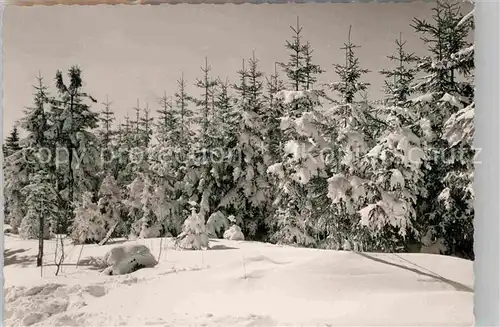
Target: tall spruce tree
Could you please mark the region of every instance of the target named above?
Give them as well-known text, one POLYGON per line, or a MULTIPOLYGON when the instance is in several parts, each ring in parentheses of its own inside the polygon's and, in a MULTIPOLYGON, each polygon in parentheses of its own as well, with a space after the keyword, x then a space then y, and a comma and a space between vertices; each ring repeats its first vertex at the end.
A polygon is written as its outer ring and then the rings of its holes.
POLYGON ((355 98, 362 92, 367 90, 369 84, 362 80, 364 75, 370 71, 360 67, 359 59, 355 54, 354 49, 361 47, 354 44, 351 39, 351 26, 349 26, 348 39, 340 49, 344 52, 345 62, 341 64, 333 64, 338 81, 329 84, 330 89, 337 92, 340 100, 328 113, 332 125, 326 127, 329 134, 329 139, 331 143, 331 153, 334 159, 329 162, 329 168, 333 174, 328 180, 328 197, 332 200, 327 216, 330 220, 326 222, 329 245, 335 248, 364 250, 367 246, 367 232, 359 224, 358 210, 368 201, 367 194, 356 192, 364 188, 364 177, 361 161, 370 145, 369 110, 364 101, 359 101, 355 98))
POLYGON ((53 174, 53 161, 49 160, 53 154, 53 147, 47 138, 46 134, 50 127, 48 119, 48 109, 49 95, 46 87, 43 81, 43 78, 40 73, 37 79, 37 84, 33 86, 35 90, 33 102, 33 106, 26 108, 25 115, 20 122, 20 127, 27 131, 27 136, 21 141, 24 150, 16 152, 5 158, 4 166, 5 184, 4 189, 6 216, 6 221, 8 221, 15 232, 17 231, 26 213, 26 205, 25 196, 21 191, 25 186, 29 185, 31 176, 43 167, 51 169, 53 174), (49 153, 45 150, 48 149, 49 153))
POLYGON ((236 90, 238 101, 236 105, 241 117, 239 128, 240 134, 237 147, 239 155, 238 174, 233 176, 242 198, 244 210, 240 214, 243 221, 243 232, 252 237, 256 236, 261 237, 263 232, 266 204, 269 188, 266 173, 267 166, 270 164, 266 146, 263 139, 263 123, 262 116, 265 110, 264 87, 263 75, 258 66, 259 62, 253 53, 252 58, 248 59, 248 69, 243 66, 239 73, 240 77, 240 84, 232 86, 236 90))
POLYGON ((58 185, 58 191, 65 193, 65 217, 69 217, 65 221, 61 221, 57 232, 64 232, 70 226, 73 219, 73 203, 75 199, 75 191, 82 193, 89 190, 93 193, 97 193, 98 183, 95 174, 99 168, 91 166, 97 162, 97 140, 91 131, 98 126, 98 114, 91 111, 90 105, 83 102, 87 99, 94 103, 98 102, 92 96, 83 91, 82 71, 78 66, 72 66, 68 72, 68 83, 66 84, 61 71, 57 71, 55 79, 58 96, 51 99, 52 107, 52 118, 55 129, 55 141, 58 146, 64 147, 67 160, 64 169, 66 175, 62 183, 58 185))
POLYGON ((424 173, 428 194, 419 198, 417 210, 420 221, 422 233, 426 238, 421 241, 425 244, 440 239, 447 248, 447 253, 457 253, 468 257, 472 257, 472 221, 474 213, 472 207, 473 196, 469 185, 472 180, 472 167, 471 163, 474 153, 472 146, 468 141, 457 145, 447 140, 448 122, 463 114, 466 108, 473 109, 474 86, 471 82, 474 67, 473 56, 473 46, 468 38, 473 24, 465 18, 459 3, 439 0, 436 4, 431 22, 415 18, 412 26, 427 46, 431 55, 419 58, 418 63, 419 72, 426 75, 412 86, 418 96, 412 100, 417 111, 429 118, 431 131, 434 137, 429 142, 427 153, 430 158, 430 168, 424 173))
POLYGON ((286 41, 286 48, 290 51, 288 63, 279 63, 289 80, 290 90, 280 90, 273 98, 278 109, 283 113, 280 119, 280 131, 281 157, 267 169, 278 188, 275 191, 274 212, 266 223, 272 230, 272 239, 278 242, 306 245, 312 245, 316 242, 313 237, 310 200, 308 198, 308 184, 312 178, 318 175, 321 168, 315 164, 321 162, 316 161, 315 157, 320 149, 316 142, 320 141, 316 133, 317 115, 314 110, 319 104, 319 98, 320 92, 311 89, 318 76, 324 71, 312 61, 312 48, 309 42, 303 42, 301 34, 302 30, 297 17, 297 27, 290 27, 294 33, 292 41, 286 41))

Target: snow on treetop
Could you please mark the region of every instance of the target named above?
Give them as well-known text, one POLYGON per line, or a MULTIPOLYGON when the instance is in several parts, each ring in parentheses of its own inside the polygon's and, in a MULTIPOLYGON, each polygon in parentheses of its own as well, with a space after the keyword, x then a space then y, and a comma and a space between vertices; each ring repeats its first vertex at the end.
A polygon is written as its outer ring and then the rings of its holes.
POLYGON ((317 93, 313 90, 295 91, 283 90, 278 92, 274 95, 278 98, 283 99, 283 103, 286 104, 290 104, 294 102, 295 101, 300 100, 305 98, 310 100, 312 102, 316 103, 319 101, 317 93))

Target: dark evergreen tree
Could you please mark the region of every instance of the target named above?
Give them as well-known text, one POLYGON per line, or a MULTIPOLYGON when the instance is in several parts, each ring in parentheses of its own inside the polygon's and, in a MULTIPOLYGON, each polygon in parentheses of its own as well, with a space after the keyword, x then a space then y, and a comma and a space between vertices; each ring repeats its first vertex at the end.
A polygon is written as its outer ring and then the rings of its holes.
POLYGON ((142 141, 141 124, 141 118, 140 114, 141 110, 139 99, 137 99, 137 105, 132 108, 135 112, 135 120, 133 123, 134 142, 134 146, 138 148, 142 145, 142 141))
POLYGON ((192 99, 186 92, 186 82, 183 75, 177 82, 178 86, 178 91, 174 95, 175 106, 178 113, 179 125, 179 137, 178 141, 181 146, 182 151, 186 153, 188 152, 192 142, 193 133, 191 128, 192 126, 193 112, 189 106, 189 104, 192 99))
POLYGON ((314 50, 308 40, 303 47, 302 51, 304 59, 304 65, 303 69, 305 78, 305 88, 308 90, 312 88, 317 81, 319 75, 325 72, 319 65, 313 63, 312 56, 314 50))
POLYGON ((115 116, 113 111, 111 109, 111 105, 112 103, 107 96, 106 98, 106 102, 101 103, 104 107, 100 112, 99 120, 101 124, 99 132, 100 143, 102 148, 108 148, 113 137, 115 133, 112 127, 115 120, 115 116))
MULTIPOLYGON (((157 111, 158 115, 158 121, 156 124, 156 132, 158 141, 162 143, 170 143, 174 141, 173 137, 173 133, 176 128, 176 126, 179 122, 177 114, 174 110, 174 108, 171 97, 167 97, 166 91, 163 97, 157 100, 160 107, 157 111)), ((177 135, 174 137, 178 137, 181 135, 177 135)))
POLYGON ((265 97, 267 110, 264 111, 263 118, 265 122, 264 133, 264 139, 267 145, 272 162, 277 162, 282 155, 282 149, 283 137, 282 132, 279 127, 280 125, 280 119, 284 114, 284 108, 283 99, 278 96, 278 92, 285 90, 285 83, 280 78, 277 68, 277 63, 275 63, 274 73, 268 77, 266 77, 266 93, 265 97))
MULTIPOLYGON (((289 53, 289 59, 287 63, 280 62, 278 64, 283 70, 289 81, 289 86, 288 90, 297 92, 300 91, 310 90, 320 74, 324 72, 319 65, 313 63, 312 56, 313 50, 311 44, 308 42, 304 42, 302 36, 302 28, 299 23, 299 19, 297 16, 297 23, 296 27, 289 26, 293 32, 292 41, 287 40, 285 46, 289 53)), ((313 105, 306 101, 302 101, 301 105, 295 104, 286 106, 289 115, 297 117, 303 112, 312 109, 313 105)), ((322 92, 315 92, 319 94, 322 92)))
POLYGON ((361 68, 359 62, 359 58, 355 56, 354 49, 360 47, 360 46, 353 44, 351 40, 351 26, 349 26, 348 40, 341 49, 345 51, 345 64, 333 64, 335 72, 339 77, 339 81, 335 83, 330 84, 331 89, 338 93, 343 103, 351 104, 355 101, 355 97, 359 92, 367 90, 369 83, 359 81, 363 75, 369 72, 369 70, 361 68))
POLYGON ((467 127, 474 112, 473 58, 474 49, 468 37, 473 25, 472 20, 463 15, 459 2, 439 0, 436 4, 431 22, 415 18, 412 25, 416 32, 421 34, 430 54, 429 56, 418 58, 418 71, 426 75, 412 86, 419 96, 413 100, 418 111, 430 121, 429 129, 434 137, 429 141, 428 155, 430 159, 430 166, 425 175, 428 194, 419 198, 418 207, 422 234, 428 239, 422 240, 423 244, 440 239, 444 241, 448 253, 458 254, 471 258, 473 254, 472 242, 473 238, 473 227, 472 222, 474 217, 472 184, 474 152, 471 137, 458 137, 458 143, 455 138, 457 134, 469 134, 471 129, 467 127), (457 122, 465 123, 461 133, 456 132, 457 122))
POLYGON ((4 158, 9 156, 14 153, 22 149, 19 143, 20 139, 19 138, 19 134, 17 124, 12 128, 12 129, 9 135, 6 139, 4 147, 4 158))
POLYGON ((58 191, 64 193, 66 202, 64 207, 66 220, 61 222, 57 232, 64 232, 70 226, 73 219, 73 208, 75 189, 80 193, 89 190, 96 194, 98 190, 98 181, 96 174, 98 167, 92 167, 97 161, 97 139, 90 131, 98 126, 98 114, 91 111, 90 106, 83 101, 88 98, 93 104, 97 102, 93 97, 83 91, 82 71, 79 67, 74 66, 69 69, 67 76, 69 80, 66 85, 61 71, 57 71, 55 80, 58 96, 51 99, 52 107, 51 118, 54 129, 52 135, 57 146, 62 146, 67 157, 64 167, 65 173, 64 179, 57 187, 58 191))
POLYGON ((396 53, 387 57, 390 61, 396 63, 396 67, 391 70, 381 70, 380 73, 387 78, 384 83, 384 89, 388 103, 395 105, 404 105, 412 92, 411 87, 417 70, 413 65, 417 58, 414 53, 407 53, 404 48, 406 41, 402 40, 402 35, 400 32, 400 37, 395 41, 396 45, 396 53))
POLYGON ((192 98, 194 102, 200 111, 200 116, 197 121, 200 126, 200 131, 199 138, 200 146, 205 147, 209 142, 209 130, 211 113, 212 105, 211 101, 215 86, 216 86, 216 81, 211 78, 210 75, 211 68, 208 64, 208 60, 209 59, 205 58, 205 66, 200 68, 203 73, 203 77, 195 81, 195 86, 201 90, 201 94, 199 99, 192 98))
POLYGON ((148 104, 146 104, 146 108, 143 109, 144 114, 141 118, 140 124, 142 128, 141 129, 141 135, 142 143, 141 141, 142 146, 146 147, 147 148, 149 146, 153 132, 153 122, 154 118, 150 116, 150 110, 148 104))
POLYGON ((236 179, 238 190, 242 196, 244 210, 240 213, 243 223, 242 229, 245 234, 252 237, 262 238, 263 234, 264 220, 266 213, 266 201, 270 189, 268 184, 266 170, 270 162, 267 154, 268 150, 264 141, 264 123, 262 116, 265 110, 264 87, 263 74, 259 69, 258 62, 254 53, 248 61, 248 69, 243 66, 239 73, 240 77, 240 85, 234 85, 237 95, 236 109, 240 112, 242 118, 239 125, 239 140, 238 144, 239 158, 239 173, 236 179))
POLYGON ((286 49, 290 51, 288 62, 285 63, 281 62, 279 64, 284 71, 289 80, 289 83, 292 90, 297 91, 301 90, 307 83, 308 76, 304 70, 305 62, 304 49, 301 32, 302 34, 302 28, 299 23, 299 17, 297 17, 296 27, 289 26, 293 33, 292 39, 291 41, 287 40, 285 45, 286 49))
POLYGON ((21 141, 24 150, 13 153, 4 159, 4 172, 5 180, 4 191, 6 220, 11 226, 16 233, 26 213, 25 195, 20 190, 29 184, 31 176, 45 165, 53 171, 53 160, 51 160, 53 153, 53 147, 47 138, 46 134, 50 127, 48 120, 48 108, 49 95, 46 87, 43 81, 43 78, 40 73, 37 79, 37 84, 32 87, 35 89, 33 106, 26 108, 25 115, 20 122, 20 127, 27 131, 27 136, 21 141), (41 149, 48 149, 48 151, 41 149))

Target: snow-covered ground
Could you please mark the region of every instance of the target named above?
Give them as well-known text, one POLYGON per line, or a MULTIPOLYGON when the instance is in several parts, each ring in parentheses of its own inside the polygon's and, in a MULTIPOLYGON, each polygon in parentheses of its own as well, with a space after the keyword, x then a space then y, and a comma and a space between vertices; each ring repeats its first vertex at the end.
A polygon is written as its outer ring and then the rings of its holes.
MULTIPOLYGON (((155 268, 143 269, 129 275, 105 276, 90 264, 90 258, 104 255, 114 244, 104 246, 85 245, 81 254, 81 265, 75 266, 82 247, 65 244, 66 258, 61 275, 54 276, 55 266, 44 267, 42 278, 36 265, 37 241, 23 240, 7 234, 5 240, 5 325, 84 326, 116 325, 139 326, 351 326, 471 326, 473 322, 473 273, 472 262, 452 257, 424 254, 363 254, 276 246, 264 243, 211 240, 211 251, 173 251, 171 240, 163 240, 160 262, 155 268)), ((157 258, 160 251, 160 238, 133 241, 147 245, 157 258)), ((45 263, 54 264, 55 241, 47 241, 45 263)))

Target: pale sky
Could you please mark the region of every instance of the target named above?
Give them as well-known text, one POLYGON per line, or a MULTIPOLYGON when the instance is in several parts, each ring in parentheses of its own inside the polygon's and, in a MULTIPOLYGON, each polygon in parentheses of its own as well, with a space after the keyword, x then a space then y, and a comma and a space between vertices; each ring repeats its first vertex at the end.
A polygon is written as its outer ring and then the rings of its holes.
MULTIPOLYGON (((288 59, 284 44, 292 35, 289 25, 295 25, 297 15, 303 27, 303 36, 315 47, 314 60, 326 70, 320 82, 335 81, 332 63, 343 63, 343 53, 339 49, 346 40, 350 23, 352 27, 352 41, 362 47, 356 50, 362 66, 372 71, 364 79, 372 84, 370 91, 372 98, 380 95, 384 79, 376 71, 392 67, 386 56, 394 51, 394 41, 401 31, 407 42, 407 49, 418 54, 426 53, 423 44, 409 25, 413 17, 430 18, 433 3, 415 1, 407 4, 386 3, 312 4, 261 4, 191 5, 187 4, 152 6, 127 5, 6 7, 4 13, 3 59, 4 63, 4 137, 8 134, 14 122, 23 116, 23 108, 32 104, 32 85, 36 82, 35 78, 40 70, 48 84, 52 84, 57 68, 66 71, 71 65, 78 64, 83 72, 85 90, 102 103, 108 95, 118 120, 128 113, 133 117, 133 109, 139 97, 141 107, 147 103, 152 111, 157 110, 157 98, 165 93, 172 95, 177 90, 176 81, 183 73, 189 85, 189 92, 194 91, 192 85, 201 72, 200 68, 207 57, 215 75, 234 79, 237 70, 241 68, 241 59, 251 57, 253 50, 260 61, 260 69, 266 73, 273 73, 275 61, 284 61, 288 59)), ((94 105, 94 111, 100 110, 101 106, 94 105)))

